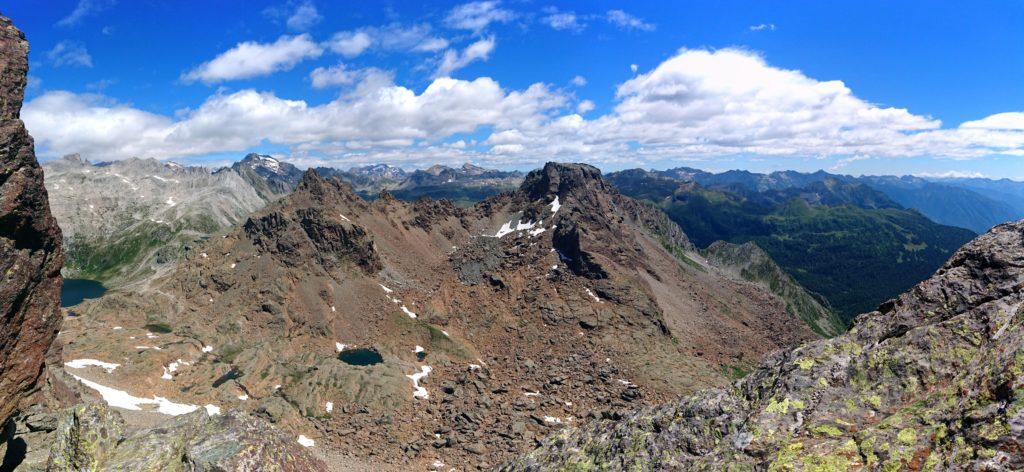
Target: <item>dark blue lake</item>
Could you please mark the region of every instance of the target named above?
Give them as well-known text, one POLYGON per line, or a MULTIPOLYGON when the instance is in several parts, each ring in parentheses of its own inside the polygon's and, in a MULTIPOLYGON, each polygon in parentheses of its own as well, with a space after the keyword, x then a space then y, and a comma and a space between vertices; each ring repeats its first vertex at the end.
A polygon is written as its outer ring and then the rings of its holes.
POLYGON ((353 349, 345 350, 338 354, 338 359, 351 365, 362 366, 374 365, 383 362, 383 359, 379 352, 373 349, 361 348, 357 349, 353 349))
POLYGON ((64 281, 61 296, 61 307, 68 307, 76 305, 87 299, 97 298, 104 294, 106 289, 100 282, 86 279, 72 279, 66 278, 64 281))

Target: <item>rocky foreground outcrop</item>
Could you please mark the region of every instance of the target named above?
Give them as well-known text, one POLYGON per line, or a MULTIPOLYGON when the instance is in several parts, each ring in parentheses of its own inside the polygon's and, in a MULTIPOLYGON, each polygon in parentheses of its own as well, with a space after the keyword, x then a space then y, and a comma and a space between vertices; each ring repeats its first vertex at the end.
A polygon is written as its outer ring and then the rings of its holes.
POLYGON ((41 169, 34 155, 34 142, 19 117, 26 84, 28 44, 23 34, 7 18, 0 16, 0 273, 2 277, 0 284, 0 424, 4 424, 37 387, 44 368, 44 358, 60 327, 59 299, 62 282, 60 272, 64 259, 61 243, 61 232, 50 212, 41 169))
POLYGON ((979 470, 1024 470, 1024 225, 1023 221, 998 226, 961 248, 935 275, 873 312, 860 315, 849 333, 778 354, 731 388, 710 390, 663 406, 644 409, 617 421, 598 421, 581 428, 565 430, 548 438, 538 449, 505 466, 503 470, 979 470))
POLYGON ((156 427, 128 433, 124 422, 118 414, 101 405, 82 405, 74 408, 64 416, 58 426, 46 470, 219 471, 248 471, 271 470, 285 472, 324 470, 325 464, 311 457, 301 446, 278 430, 270 429, 264 422, 244 413, 236 412, 221 416, 208 416, 203 410, 172 419, 156 427))

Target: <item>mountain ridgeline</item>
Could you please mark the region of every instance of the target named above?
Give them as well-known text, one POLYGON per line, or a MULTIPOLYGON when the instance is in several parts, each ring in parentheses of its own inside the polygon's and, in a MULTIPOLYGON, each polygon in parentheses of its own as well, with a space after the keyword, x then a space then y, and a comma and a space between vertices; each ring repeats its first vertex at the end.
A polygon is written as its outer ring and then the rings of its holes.
MULTIPOLYGON (((290 163, 266 155, 249 154, 233 165, 212 171, 206 168, 159 162, 153 159, 133 159, 111 162, 92 163, 75 154, 44 163, 46 182, 54 214, 63 230, 68 256, 66 275, 100 281, 112 287, 146 283, 176 266, 186 251, 212 235, 240 222, 251 213, 293 191, 304 173, 290 163)), ((462 206, 468 206, 489 196, 513 189, 522 181, 523 173, 489 170, 467 164, 459 168, 437 166, 409 173, 400 168, 382 164, 352 168, 347 171, 319 168, 320 174, 339 177, 350 183, 363 198, 376 198, 381 191, 389 191, 397 198, 413 200, 423 196, 452 199, 462 206)))
POLYGON ((848 322, 857 313, 868 311, 928 276, 974 235, 970 230, 936 224, 916 210, 908 209, 866 184, 827 174, 778 173, 763 175, 740 171, 712 174, 690 169, 676 169, 668 171, 645 171, 637 169, 613 173, 607 178, 625 194, 652 202, 683 228, 697 246, 706 247, 719 240, 740 244, 753 242, 765 251, 789 274, 804 287, 821 296, 848 322))

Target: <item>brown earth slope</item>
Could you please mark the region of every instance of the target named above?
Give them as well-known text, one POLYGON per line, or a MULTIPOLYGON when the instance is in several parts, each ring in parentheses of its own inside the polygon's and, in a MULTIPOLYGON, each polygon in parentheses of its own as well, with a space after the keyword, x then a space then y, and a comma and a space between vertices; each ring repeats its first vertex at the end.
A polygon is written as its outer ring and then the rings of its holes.
POLYGON ((582 428, 562 431, 545 440, 540 448, 506 466, 503 470, 768 470, 843 471, 847 470, 1024 471, 1024 221, 999 225, 958 250, 933 276, 872 312, 859 315, 849 333, 772 356, 765 364, 730 388, 714 389, 658 407, 639 410, 616 421, 593 422, 582 428))
POLYGON ((765 290, 701 259, 678 227, 657 210, 620 195, 604 181, 596 168, 578 164, 551 164, 529 174, 519 190, 491 198, 467 210, 443 201, 400 202, 385 194, 370 203, 359 198, 347 184, 307 171, 296 192, 252 216, 245 224, 193 250, 175 273, 155 282, 149 293, 116 292, 77 307, 62 333, 66 361, 96 359, 121 365, 109 371, 95 365, 68 369, 75 375, 146 398, 156 395, 178 402, 253 412, 313 441, 316 451, 352 455, 397 467, 492 466, 526 449, 549 430, 589 417, 610 416, 632 404, 657 402, 729 380, 723 371, 757 362, 770 352, 815 337, 807 325, 787 313, 783 302, 765 290))

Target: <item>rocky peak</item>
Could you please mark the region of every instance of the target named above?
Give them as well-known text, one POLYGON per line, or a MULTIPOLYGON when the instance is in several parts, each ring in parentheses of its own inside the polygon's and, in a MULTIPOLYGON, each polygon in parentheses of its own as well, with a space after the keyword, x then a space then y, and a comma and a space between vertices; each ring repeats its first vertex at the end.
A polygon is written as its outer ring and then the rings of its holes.
POLYGON ((314 169, 310 168, 303 173, 301 178, 295 191, 298 194, 305 194, 320 202, 325 202, 337 199, 346 202, 357 202, 361 205, 365 203, 355 192, 351 184, 335 177, 326 178, 314 169))
POLYGON ((461 171, 466 174, 471 175, 480 175, 490 171, 490 169, 474 165, 468 162, 461 165, 461 171))
POLYGON ((275 199, 292 191, 302 177, 303 172, 293 165, 266 155, 250 153, 240 161, 233 164, 230 168, 252 184, 262 196, 268 199, 275 199))
POLYGON ((545 198, 550 200, 559 195, 598 193, 617 195, 618 191, 604 180, 599 169, 590 165, 579 163, 563 163, 549 162, 542 169, 531 171, 520 186, 520 191, 525 193, 532 199, 538 199, 545 198))
POLYGON ((424 170, 425 173, 436 176, 440 175, 445 172, 452 169, 448 167, 440 164, 436 164, 424 170))
POLYGON ((0 289, 0 424, 4 423, 26 398, 35 391, 43 372, 44 359, 61 325, 59 304, 62 281, 60 271, 64 261, 61 232, 50 212, 47 192, 43 184, 43 172, 35 157, 33 140, 19 118, 26 80, 28 45, 23 33, 4 17, 0 17, 0 273, 5 274, 0 289))
POLYGON ((89 161, 87 159, 83 159, 80 154, 76 153, 71 153, 73 154, 68 154, 62 157, 61 161, 71 164, 89 164, 89 161))
POLYGON ((250 153, 243 158, 241 162, 243 165, 247 165, 254 170, 262 170, 273 173, 278 174, 282 173, 281 163, 282 162, 268 155, 262 155, 254 153, 250 153))

